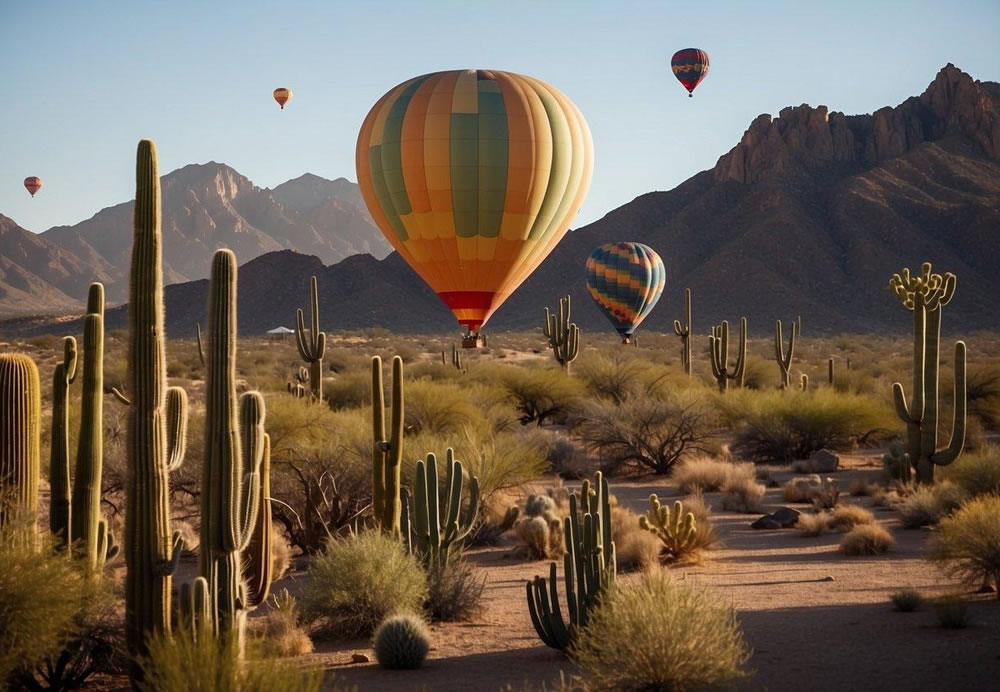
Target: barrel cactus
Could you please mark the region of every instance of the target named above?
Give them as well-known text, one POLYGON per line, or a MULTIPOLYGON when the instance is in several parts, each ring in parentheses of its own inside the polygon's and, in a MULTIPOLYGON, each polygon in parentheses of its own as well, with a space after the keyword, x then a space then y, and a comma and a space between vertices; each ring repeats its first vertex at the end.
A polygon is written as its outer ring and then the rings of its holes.
POLYGON ((414 614, 404 613, 389 616, 382 622, 374 633, 373 642, 376 659, 382 667, 393 669, 417 669, 422 666, 430 648, 430 633, 422 618, 414 614))
POLYGON ((41 397, 38 369, 33 360, 27 355, 15 353, 0 354, 0 408, 3 412, 3 423, 0 427, 0 529, 10 518, 24 514, 31 518, 37 510, 40 476, 41 397))

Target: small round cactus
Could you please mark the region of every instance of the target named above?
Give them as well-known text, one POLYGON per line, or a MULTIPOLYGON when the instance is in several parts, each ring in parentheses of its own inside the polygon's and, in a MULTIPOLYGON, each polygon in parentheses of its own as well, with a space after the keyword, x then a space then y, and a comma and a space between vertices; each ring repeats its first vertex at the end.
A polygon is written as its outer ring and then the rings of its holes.
POLYGON ((423 620, 417 615, 405 613, 388 616, 378 627, 373 638, 376 659, 381 666, 392 669, 416 669, 421 667, 430 648, 429 631, 423 620))

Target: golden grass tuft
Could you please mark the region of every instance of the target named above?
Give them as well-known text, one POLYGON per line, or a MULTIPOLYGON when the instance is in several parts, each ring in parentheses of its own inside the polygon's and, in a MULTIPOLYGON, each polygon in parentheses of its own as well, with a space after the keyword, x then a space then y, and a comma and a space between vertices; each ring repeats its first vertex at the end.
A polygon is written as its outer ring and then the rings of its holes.
POLYGON ((840 543, 839 548, 842 553, 849 556, 878 555, 886 552, 895 544, 895 540, 890 533, 879 524, 861 524, 850 530, 843 538, 840 543))

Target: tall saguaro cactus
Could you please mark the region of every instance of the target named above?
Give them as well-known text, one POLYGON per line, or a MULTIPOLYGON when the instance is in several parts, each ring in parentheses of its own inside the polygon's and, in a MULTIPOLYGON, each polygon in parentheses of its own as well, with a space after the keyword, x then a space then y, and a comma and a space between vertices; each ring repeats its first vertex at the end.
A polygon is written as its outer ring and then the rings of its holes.
POLYGON ((692 373, 691 342, 691 288, 685 288, 685 321, 683 325, 679 320, 674 320, 674 328, 675 334, 681 338, 681 361, 685 372, 689 377, 692 373))
POLYGON ((71 541, 70 532, 71 510, 71 487, 69 451, 69 388, 75 381, 77 373, 77 343, 75 337, 69 336, 63 339, 63 359, 56 366, 53 376, 53 393, 50 456, 50 511, 49 521, 51 533, 56 537, 57 544, 60 549, 67 549, 71 541))
POLYGON ((746 359, 747 329, 747 320, 744 316, 741 320, 740 337, 736 362, 733 368, 729 369, 729 326, 728 321, 723 321, 719 327, 713 327, 709 340, 712 370, 720 392, 726 392, 729 386, 729 381, 733 380, 738 388, 743 388, 746 359))
MULTIPOLYGON (((167 388, 162 272, 161 198, 155 144, 150 140, 142 140, 138 144, 132 258, 130 271, 128 377, 130 395, 128 417, 128 468, 125 551, 127 568, 126 585, 126 633, 132 659, 144 652, 147 637, 158 632, 169 632, 171 623, 171 582, 183 545, 179 532, 171 533, 167 475, 182 464, 186 442, 187 398, 183 388, 167 388)), ((133 663, 130 673, 134 681, 141 679, 141 669, 133 663)))
POLYGON ((321 403, 323 397, 322 384, 323 380, 322 361, 325 354, 326 334, 320 330, 319 315, 318 282, 316 276, 311 276, 311 326, 307 329, 305 325, 304 314, 301 308, 296 311, 296 342, 300 357, 309 365, 309 379, 314 400, 321 403))
POLYGON ((775 331, 775 340, 774 347, 775 359, 779 368, 782 389, 789 389, 791 385, 791 365, 794 355, 795 342, 799 332, 799 322, 794 320, 791 324, 791 329, 787 351, 784 348, 783 333, 781 320, 776 320, 775 331))
POLYGON ((932 273, 930 262, 924 262, 919 275, 912 275, 907 268, 890 278, 890 286, 904 307, 913 313, 914 356, 913 363, 912 397, 908 405, 902 383, 893 383, 893 393, 897 413, 907 428, 907 443, 901 459, 902 465, 914 469, 918 483, 934 483, 934 466, 951 464, 960 454, 964 446, 966 428, 966 346, 961 340, 955 343, 953 424, 949 445, 941 450, 937 448, 939 405, 939 353, 942 310, 953 298, 957 281, 955 274, 947 273, 943 275, 932 273))
POLYGON ((0 425, 0 529, 9 518, 24 512, 31 516, 37 511, 40 473, 41 396, 38 370, 33 360, 26 355, 15 353, 0 354, 0 425))
POLYGON ((399 356, 394 357, 392 363, 392 411, 389 437, 387 438, 385 422, 385 407, 382 362, 380 356, 374 356, 372 361, 373 443, 373 469, 372 500, 375 523, 382 531, 394 536, 401 536, 402 503, 400 494, 401 482, 401 469, 404 415, 403 363, 399 356))
POLYGON ((543 332, 547 339, 557 361, 564 370, 569 374, 571 362, 576 359, 579 351, 579 337, 580 331, 576 324, 570 321, 571 313, 571 297, 567 295, 559 300, 559 308, 557 313, 550 313, 549 307, 545 307, 545 324, 543 328, 543 332))
MULTIPOLYGON (((471 477, 468 504, 463 517, 461 512, 464 477, 462 463, 455 459, 453 448, 446 451, 445 507, 444 515, 440 515, 437 461, 434 454, 428 454, 426 461, 418 460, 416 465, 413 500, 414 504, 413 516, 417 551, 427 564, 433 563, 442 566, 448 561, 451 546, 465 538, 469 533, 477 516, 479 504, 479 478, 471 477)), ((403 526, 402 531, 404 536, 409 536, 409 526, 403 526)), ((408 511, 405 515, 408 521, 409 515, 408 511)))

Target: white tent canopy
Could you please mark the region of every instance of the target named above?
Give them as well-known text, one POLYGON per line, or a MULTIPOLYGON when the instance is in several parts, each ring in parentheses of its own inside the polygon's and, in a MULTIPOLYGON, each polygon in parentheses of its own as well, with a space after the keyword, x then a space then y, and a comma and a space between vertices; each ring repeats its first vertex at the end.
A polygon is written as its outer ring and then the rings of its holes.
POLYGON ((266 331, 267 335, 272 335, 281 336, 294 334, 296 332, 293 330, 283 326, 280 326, 273 329, 266 331))

